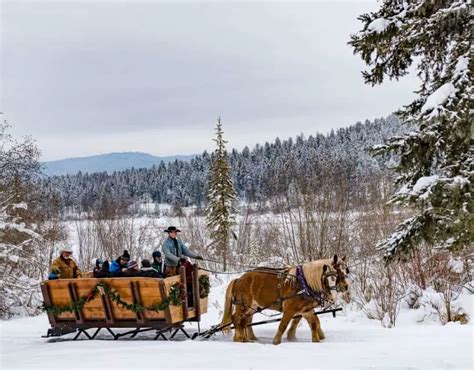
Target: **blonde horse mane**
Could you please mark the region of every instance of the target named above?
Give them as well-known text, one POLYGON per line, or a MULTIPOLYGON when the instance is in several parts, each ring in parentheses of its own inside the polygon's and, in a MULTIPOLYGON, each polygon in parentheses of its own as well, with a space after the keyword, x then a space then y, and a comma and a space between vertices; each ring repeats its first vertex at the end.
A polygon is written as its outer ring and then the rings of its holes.
MULTIPOLYGON (((323 290, 321 279, 323 274, 323 268, 326 264, 331 271, 332 269, 331 264, 328 264, 326 260, 318 260, 309 262, 302 265, 304 276, 308 285, 312 290, 319 291, 323 290)), ((285 283, 290 285, 294 287, 298 287, 300 282, 295 278, 296 272, 296 266, 290 268, 285 283)))

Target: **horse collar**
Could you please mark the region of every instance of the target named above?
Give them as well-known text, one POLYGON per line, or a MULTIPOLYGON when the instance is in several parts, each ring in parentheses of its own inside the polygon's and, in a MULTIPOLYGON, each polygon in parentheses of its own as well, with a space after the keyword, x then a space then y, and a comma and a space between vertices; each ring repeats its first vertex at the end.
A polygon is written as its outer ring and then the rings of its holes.
POLYGON ((321 304, 324 302, 324 298, 322 293, 320 292, 316 292, 310 288, 305 278, 303 270, 302 265, 298 265, 297 267, 296 265, 296 276, 301 286, 305 296, 309 298, 313 299, 317 301, 321 304))

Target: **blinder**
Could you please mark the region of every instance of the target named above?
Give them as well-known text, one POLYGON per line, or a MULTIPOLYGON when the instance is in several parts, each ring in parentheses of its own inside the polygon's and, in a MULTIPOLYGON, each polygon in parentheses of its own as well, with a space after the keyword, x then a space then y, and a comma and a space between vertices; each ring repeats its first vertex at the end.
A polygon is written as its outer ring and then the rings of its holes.
POLYGON ((338 277, 338 273, 336 272, 331 271, 326 273, 325 273, 322 278, 328 290, 334 290, 338 291, 338 283, 337 285, 338 277), (331 276, 335 276, 336 278, 336 284, 333 286, 330 285, 327 279, 327 278, 331 276))

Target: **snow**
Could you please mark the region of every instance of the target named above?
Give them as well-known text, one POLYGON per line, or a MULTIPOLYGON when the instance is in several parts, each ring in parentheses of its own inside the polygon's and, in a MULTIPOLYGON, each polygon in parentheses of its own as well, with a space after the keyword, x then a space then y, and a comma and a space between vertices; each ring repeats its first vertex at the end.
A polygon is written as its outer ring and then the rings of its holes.
POLYGON ((420 177, 417 181, 415 185, 413 186, 412 193, 414 194, 418 194, 427 188, 431 186, 434 182, 438 180, 439 176, 437 175, 431 175, 433 176, 428 176, 420 177))
POLYGON ((457 76, 467 73, 468 70, 469 60, 467 56, 464 56, 460 57, 456 64, 455 69, 454 75, 457 76))
POLYGON ((455 88, 453 84, 449 82, 450 83, 446 83, 440 87, 429 96, 424 104, 421 109, 421 113, 425 113, 429 110, 437 108, 441 105, 455 92, 455 88))
POLYGON ((21 223, 19 224, 11 222, 5 222, 0 220, 0 229, 12 229, 22 233, 28 234, 30 236, 34 238, 41 238, 41 235, 29 229, 25 226, 25 223, 21 223))
MULTIPOLYGON (((455 258, 451 257, 450 258, 448 262, 448 268, 453 272, 458 274, 462 274, 464 269, 463 261, 459 258, 455 258)), ((452 244, 454 241, 454 240, 450 243, 452 244)), ((449 239, 447 242, 449 243, 449 239)))
POLYGON ((456 176, 452 179, 452 184, 453 186, 461 188, 461 187, 469 185, 469 179, 463 176, 458 176, 460 175, 456 176))
POLYGON ((378 18, 374 20, 369 24, 367 29, 369 32, 382 33, 385 31, 390 24, 391 22, 384 18, 378 18))
POLYGON ((13 208, 16 209, 24 209, 26 210, 28 208, 26 203, 24 202, 20 202, 22 203, 17 203, 12 205, 13 208))
MULTIPOLYGON (((443 326, 431 321, 418 325, 419 310, 402 309, 395 327, 389 329, 381 326, 379 321, 367 319, 363 313, 353 308, 333 319, 331 315, 320 316, 322 326, 327 338, 320 343, 311 343, 308 325, 302 322, 298 329, 296 342, 288 342, 285 338, 280 346, 274 346, 271 342, 278 324, 254 327, 259 341, 255 343, 233 343, 231 336, 218 335, 207 341, 190 341, 181 337, 169 342, 151 340, 144 335, 131 339, 112 340, 106 332, 99 334, 99 340, 91 341, 84 339, 73 342, 70 337, 45 339, 40 337, 49 327, 46 315, 1 322, 1 369, 29 368, 44 369, 84 368, 93 369, 126 368, 217 368, 247 369, 251 368, 282 369, 307 368, 337 369, 360 368, 444 368, 473 369, 472 344, 472 324, 462 325, 453 322, 443 326)), ((203 318, 202 329, 219 322, 226 283, 213 278, 213 286, 209 301, 209 311, 203 318)), ((473 295, 464 295, 465 305, 469 307, 472 316, 473 295)), ((190 332, 196 330, 196 324, 186 324, 190 332)), ((267 319, 260 315, 255 315, 255 321, 267 319)))

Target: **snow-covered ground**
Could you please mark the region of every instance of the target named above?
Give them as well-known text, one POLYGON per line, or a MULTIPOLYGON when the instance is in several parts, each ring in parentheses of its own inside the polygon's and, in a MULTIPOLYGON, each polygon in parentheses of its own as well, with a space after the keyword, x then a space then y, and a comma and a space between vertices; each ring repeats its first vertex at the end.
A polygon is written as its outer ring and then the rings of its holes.
MULTIPOLYGON (((105 332, 95 341, 84 340, 71 341, 72 336, 50 339, 41 338, 48 328, 47 315, 1 322, 1 369, 20 368, 68 369, 77 368, 98 369, 115 368, 129 368, 133 369, 148 368, 162 369, 171 368, 186 368, 299 369, 306 368, 333 369, 366 368, 379 369, 390 368, 431 369, 435 368, 474 369, 473 352, 473 325, 448 324, 444 326, 433 322, 417 323, 419 312, 402 308, 395 328, 388 329, 381 326, 379 321, 367 319, 364 314, 353 310, 333 319, 331 315, 320 316, 326 339, 320 343, 312 343, 308 326, 303 321, 297 333, 298 341, 294 342, 283 341, 281 345, 275 346, 271 343, 277 324, 255 327, 255 332, 259 339, 257 343, 233 343, 231 336, 218 335, 207 341, 190 341, 181 337, 171 342, 153 341, 144 334, 140 337, 115 341, 105 332)), ((209 302, 209 312, 203 318, 202 329, 218 322, 221 313, 225 284, 213 288, 209 302)), ((469 309, 472 313, 473 296, 467 296, 469 309)), ((255 315, 255 320, 265 320, 265 316, 255 315)), ((197 328, 194 324, 187 327, 192 332, 197 328)))

